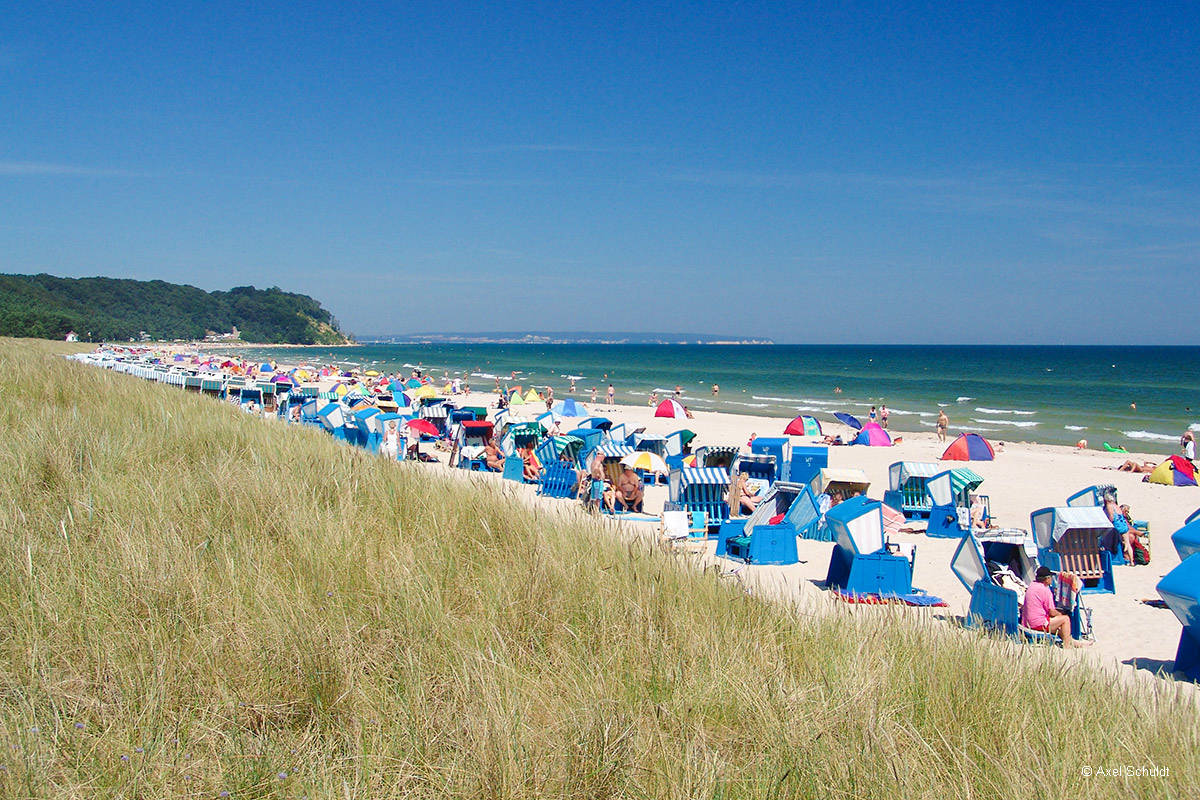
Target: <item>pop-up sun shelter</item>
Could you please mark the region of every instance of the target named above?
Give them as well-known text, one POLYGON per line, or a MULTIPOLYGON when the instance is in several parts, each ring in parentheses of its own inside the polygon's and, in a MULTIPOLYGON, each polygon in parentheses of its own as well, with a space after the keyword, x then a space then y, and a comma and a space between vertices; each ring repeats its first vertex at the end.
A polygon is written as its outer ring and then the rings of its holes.
POLYGON ((885 537, 881 503, 865 497, 855 497, 832 508, 825 515, 826 523, 833 534, 835 543, 826 580, 826 587, 852 595, 871 595, 885 597, 911 595, 915 547, 889 544, 885 537))
POLYGON ((669 398, 660 402, 654 413, 655 417, 675 418, 682 419, 686 417, 686 411, 680 403, 672 398, 669 398))
POLYGON ((784 430, 784 435, 805 436, 819 437, 823 435, 820 422, 815 417, 804 415, 800 415, 791 421, 784 430))
POLYGON ((889 487, 884 496, 884 503, 902 512, 906 518, 927 517, 933 504, 926 490, 927 479, 943 471, 939 464, 928 462, 902 461, 891 464, 889 468, 889 487))
POLYGON ((1171 486, 1197 486, 1195 467, 1191 462, 1179 455, 1172 455, 1161 463, 1145 478, 1147 482, 1171 486))
POLYGON ((1035 511, 1030 515, 1031 525, 1039 550, 1039 562, 1052 570, 1072 573, 1082 580, 1084 593, 1115 593, 1111 554, 1101 547, 1101 538, 1112 534, 1113 526, 1102 508, 1094 506, 1045 508, 1035 511))
POLYGON ((756 564, 792 564, 798 562, 797 537, 813 538, 808 533, 816 527, 819 516, 816 501, 808 486, 778 481, 762 499, 749 518, 728 520, 721 525, 715 554, 756 564))
POLYGON ((980 461, 989 461, 994 460, 995 454, 991 444, 983 437, 975 433, 962 433, 949 445, 941 456, 941 460, 980 461))
POLYGON ((987 497, 973 494, 982 483, 983 478, 968 468, 960 467, 940 472, 926 480, 926 491, 930 499, 929 519, 926 535, 937 538, 956 538, 964 536, 971 528, 970 510, 973 504, 982 504, 982 521, 985 525, 991 517, 987 497))
POLYGON ((855 445, 882 446, 892 446, 893 443, 889 433, 876 423, 868 423, 861 428, 856 436, 849 444, 855 445))

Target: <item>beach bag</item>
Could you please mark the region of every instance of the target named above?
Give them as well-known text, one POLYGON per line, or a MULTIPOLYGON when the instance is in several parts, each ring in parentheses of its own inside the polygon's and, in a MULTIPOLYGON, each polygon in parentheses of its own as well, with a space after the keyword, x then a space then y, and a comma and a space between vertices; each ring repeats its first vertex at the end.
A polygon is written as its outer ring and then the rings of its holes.
POLYGON ((1133 558, 1134 565, 1148 565, 1150 562, 1150 554, 1148 549, 1138 541, 1135 540, 1132 544, 1133 558))

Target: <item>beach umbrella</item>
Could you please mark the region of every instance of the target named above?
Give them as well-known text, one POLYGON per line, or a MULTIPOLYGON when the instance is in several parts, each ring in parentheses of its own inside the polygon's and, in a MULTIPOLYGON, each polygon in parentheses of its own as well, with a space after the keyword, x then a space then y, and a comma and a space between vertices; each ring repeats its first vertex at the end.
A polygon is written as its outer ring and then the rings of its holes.
POLYGON ((622 458, 619 463, 632 469, 661 473, 668 473, 669 469, 664 460, 658 455, 649 451, 637 451, 622 458))
POLYGON ((437 396, 437 389, 431 385, 424 385, 420 387, 407 392, 414 399, 420 399, 433 398, 437 396))
POLYGON ((686 418, 686 413, 682 405, 677 401, 672 398, 668 398, 660 403, 657 407, 654 414, 655 417, 674 418, 686 418))
POLYGON ((511 397, 509 401, 510 405, 522 405, 526 403, 519 390, 513 390, 511 397))
POLYGON ((422 434, 426 434, 432 436, 439 436, 439 432, 435 426, 427 420, 418 418, 410 420, 405 424, 408 428, 422 434))
POLYGON ((541 400, 541 396, 534 388, 530 388, 525 395, 524 400, 528 403, 533 402, 537 402, 541 400))
POLYGON ((835 412, 834 414, 835 418, 854 429, 858 430, 863 427, 861 422, 856 418, 848 413, 840 412, 835 412))
POLYGON ((690 454, 684 458, 682 463, 684 467, 693 468, 696 466, 696 454, 690 454))
POLYGON ((379 372, 375 370, 369 370, 364 373, 367 376, 374 377, 379 376, 379 372))
POLYGON ((332 387, 333 392, 340 397, 344 397, 349 391, 349 387, 345 384, 339 382, 332 387))
POLYGON ((822 436, 822 431, 820 423, 815 417, 805 415, 801 415, 793 419, 784 430, 785 435, 808 436, 822 436))
POLYGON ((409 388, 418 388, 423 385, 421 381, 415 378, 411 378, 405 382, 405 386, 409 388))
POLYGON ((267 362, 262 362, 259 366, 259 372, 269 372, 274 371, 274 367, 271 363, 267 362))
POLYGON ((284 382, 291 383, 292 379, 290 375, 284 374, 276 374, 271 378, 271 382, 279 383, 284 382))
POLYGON ((566 398, 566 399, 558 401, 552 406, 552 411, 559 416, 573 418, 587 416, 587 409, 573 398, 566 398))

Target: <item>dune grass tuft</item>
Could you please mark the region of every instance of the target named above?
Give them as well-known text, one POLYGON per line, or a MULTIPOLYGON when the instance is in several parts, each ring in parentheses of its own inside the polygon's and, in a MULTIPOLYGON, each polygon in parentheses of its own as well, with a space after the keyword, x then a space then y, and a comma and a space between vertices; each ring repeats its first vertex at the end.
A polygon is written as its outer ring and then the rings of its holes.
POLYGON ((451 797, 778 797, 885 798, 1193 796, 1200 773, 1200 737, 1193 697, 1169 682, 1133 687, 1038 649, 998 647, 895 610, 869 609, 814 615, 759 599, 647 541, 621 536, 587 518, 535 510, 497 480, 446 477, 418 465, 388 463, 315 431, 259 421, 207 398, 64 361, 52 344, 0 339, 0 795, 8 797, 451 797), (1086 779, 1083 765, 1169 766, 1170 778, 1086 779))

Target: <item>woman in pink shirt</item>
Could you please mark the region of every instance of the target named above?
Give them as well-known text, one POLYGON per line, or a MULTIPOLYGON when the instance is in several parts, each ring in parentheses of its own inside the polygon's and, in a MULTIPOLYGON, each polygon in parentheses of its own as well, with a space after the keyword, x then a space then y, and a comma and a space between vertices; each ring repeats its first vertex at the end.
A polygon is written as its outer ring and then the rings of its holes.
POLYGON ((1049 585, 1054 573, 1044 565, 1037 568, 1035 581, 1027 589, 1021 611, 1021 625, 1033 630, 1055 634, 1061 637, 1064 648, 1082 646, 1083 642, 1077 642, 1072 639, 1070 617, 1058 611, 1054 604, 1053 594, 1049 585))

